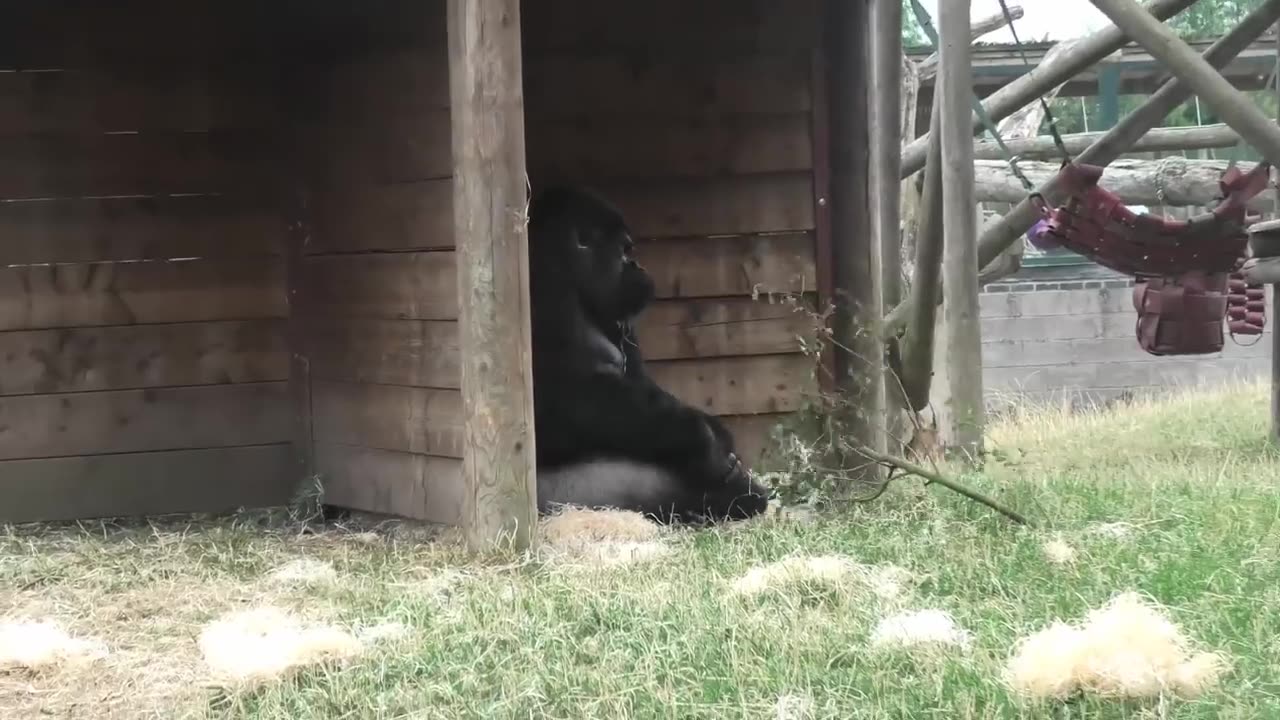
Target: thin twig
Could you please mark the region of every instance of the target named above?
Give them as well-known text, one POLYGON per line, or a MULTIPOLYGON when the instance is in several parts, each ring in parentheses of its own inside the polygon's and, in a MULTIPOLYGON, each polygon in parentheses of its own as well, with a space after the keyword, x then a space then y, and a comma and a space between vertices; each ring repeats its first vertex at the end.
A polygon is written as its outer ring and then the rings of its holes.
POLYGON ((899 469, 908 474, 916 476, 941 485, 991 508, 1022 525, 1033 526, 1031 522, 1021 514, 974 490, 968 488, 950 479, 939 473, 920 466, 904 459, 882 453, 864 446, 860 446, 854 449, 860 454, 878 463, 899 469))

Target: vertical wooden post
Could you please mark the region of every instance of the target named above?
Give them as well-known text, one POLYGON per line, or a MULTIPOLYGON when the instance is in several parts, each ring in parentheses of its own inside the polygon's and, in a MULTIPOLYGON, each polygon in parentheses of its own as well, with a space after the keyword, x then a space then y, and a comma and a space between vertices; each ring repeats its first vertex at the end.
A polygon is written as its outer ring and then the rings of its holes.
MULTIPOLYGON (((901 181, 899 171, 902 144, 901 123, 904 60, 901 40, 902 0, 873 0, 871 6, 871 74, 870 173, 872 242, 879 246, 882 307, 895 307, 902 299, 901 181)), ((907 404, 900 380, 893 372, 884 371, 884 381, 886 450, 899 454, 906 425, 904 413, 907 404)))
POLYGON ((450 71, 455 236, 458 280, 462 396, 465 422, 463 523, 468 545, 474 551, 486 550, 501 542, 522 550, 531 544, 536 516, 535 462, 527 244, 527 193, 519 0, 448 0, 448 36, 450 71))
POLYGON ((984 432, 981 333, 980 327, 976 205, 974 189, 974 163, 970 111, 973 88, 969 31, 970 0, 942 0, 939 4, 939 70, 936 99, 941 108, 944 261, 943 278, 945 341, 950 394, 950 417, 952 425, 948 434, 952 449, 975 460, 981 452, 984 432))
MULTIPOLYGON (((880 249, 872 232, 869 175, 869 126, 867 114, 869 96, 868 3, 830 0, 826 4, 824 50, 826 56, 830 143, 830 215, 835 284, 835 340, 845 349, 837 358, 837 386, 853 409, 845 419, 850 442, 878 450, 884 450, 884 352, 878 329, 882 314, 880 249)), ((877 482, 880 473, 877 466, 858 458, 858 481, 877 482)))

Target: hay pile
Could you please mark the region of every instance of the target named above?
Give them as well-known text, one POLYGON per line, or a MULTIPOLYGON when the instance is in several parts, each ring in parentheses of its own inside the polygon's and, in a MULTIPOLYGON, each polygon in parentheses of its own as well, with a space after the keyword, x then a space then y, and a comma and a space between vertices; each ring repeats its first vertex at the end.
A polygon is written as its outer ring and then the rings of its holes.
POLYGON ((109 653, 104 643, 94 639, 75 638, 56 622, 45 620, 12 620, 0 623, 0 669, 21 668, 31 670, 45 670, 67 665, 90 662, 106 657, 109 653))
POLYGON ((737 579, 731 586, 733 593, 748 596, 757 596, 772 591, 784 591, 790 588, 804 587, 819 588, 830 591, 865 590, 882 599, 892 599, 900 596, 911 579, 910 573, 904 569, 893 565, 863 565, 847 557, 834 555, 816 556, 797 555, 766 565, 753 568, 737 579))
POLYGON ((206 664, 218 679, 235 683, 255 684, 279 678, 298 668, 329 661, 351 658, 363 652, 364 646, 360 640, 346 631, 335 627, 307 623, 289 613, 271 606, 229 613, 206 626, 199 635, 198 646, 206 664))
POLYGON ((870 641, 871 646, 878 649, 942 649, 954 647, 965 649, 971 644, 971 635, 958 625, 949 613, 935 608, 896 614, 882 619, 873 631, 870 641))
POLYGON ((664 529, 637 512, 617 510, 597 510, 568 507, 540 520, 539 533, 546 555, 559 565, 592 568, 609 568, 658 559, 670 553, 670 547, 663 542, 664 529))
POLYGON ((1132 698, 1152 698, 1169 692, 1186 697, 1195 697, 1216 683, 1225 668, 1225 658, 1215 653, 1191 654, 1189 640, 1157 607, 1136 593, 1128 592, 1115 597, 1104 607, 1090 611, 1082 622, 1070 625, 1059 621, 1019 642, 1007 666, 1007 681, 1018 691, 1031 697, 1062 699, 1079 692, 1088 692, 1104 696, 1132 698))

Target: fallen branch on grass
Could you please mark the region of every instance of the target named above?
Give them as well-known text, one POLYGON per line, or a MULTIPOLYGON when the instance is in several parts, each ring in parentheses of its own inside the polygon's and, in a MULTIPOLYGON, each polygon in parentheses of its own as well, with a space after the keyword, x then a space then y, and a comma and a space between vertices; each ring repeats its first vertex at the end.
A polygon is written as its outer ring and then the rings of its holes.
POLYGON ((901 458, 879 452, 864 446, 858 446, 855 451, 872 461, 943 486, 993 509, 1021 525, 1034 526, 1025 516, 974 490, 968 488, 936 472, 901 458))

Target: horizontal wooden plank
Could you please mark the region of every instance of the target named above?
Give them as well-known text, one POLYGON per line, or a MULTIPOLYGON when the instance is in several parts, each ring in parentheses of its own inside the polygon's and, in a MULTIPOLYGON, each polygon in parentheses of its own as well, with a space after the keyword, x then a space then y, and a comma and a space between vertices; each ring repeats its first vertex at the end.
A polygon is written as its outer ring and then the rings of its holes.
POLYGON ((286 226, 279 212, 260 200, 202 194, 198 196, 53 199, 0 202, 0 265, 39 263, 78 263, 142 259, 263 257, 279 254, 286 226))
POLYGON ((449 457, 461 457, 463 452, 462 401, 459 391, 324 381, 313 383, 313 432, 316 441, 449 457))
POLYGON ((723 298, 702 300, 668 300, 656 302, 640 316, 637 333, 646 360, 684 359, 798 352, 801 348, 800 337, 813 337, 812 324, 808 315, 780 302, 770 303, 764 298, 723 298))
POLYGON ((336 316, 431 320, 454 320, 458 314, 454 252, 393 253, 314 256, 304 260, 303 278, 307 314, 316 317, 336 316))
POLYGON ((311 375, 314 379, 451 389, 460 389, 460 372, 457 322, 453 321, 390 320, 374 318, 350 318, 332 316, 306 319, 305 324, 311 375))
POLYGON ((651 374, 660 385, 685 402, 717 415, 744 415, 787 412, 799 409, 804 395, 813 389, 814 362, 804 355, 790 354, 747 357, 668 361, 660 361, 647 364, 651 374))
POLYGON ((731 296, 750 296, 754 293, 805 292, 817 289, 813 238, 807 233, 651 240, 640 242, 636 249, 636 256, 653 277, 659 298, 681 298, 731 296))
POLYGON ((578 0, 545 0, 522 12, 522 46, 529 52, 549 50, 601 51, 622 50, 657 54, 672 51, 686 51, 709 55, 728 50, 747 52, 781 49, 810 49, 816 47, 820 33, 821 3, 816 0, 794 0, 784 4, 765 0, 712 0, 697 3, 679 2, 675 0, 651 0, 640 3, 595 3, 578 0))
MULTIPOLYGON (((982 349, 984 368, 1043 366, 1088 362, 1100 363, 1141 361, 1155 359, 1139 347, 1133 336, 1125 338, 1110 338, 1055 340, 1026 340, 1016 341, 994 340, 983 341, 982 349)), ((1270 356, 1270 331, 1260 336, 1240 336, 1236 345, 1228 336, 1223 352, 1199 357, 1208 360, 1220 358, 1237 359, 1270 356)))
POLYGON ((118 131, 192 131, 278 127, 282 121, 282 107, 260 67, 226 64, 199 66, 188 65, 136 64, 62 70, 0 72, 0 134, 113 132, 118 131))
POLYGON ((292 445, 285 444, 273 445, 0 461, 0 523, 45 522, 197 512, 226 512, 241 507, 267 507, 287 504, 296 484, 292 445))
MULTIPOLYGON (((455 255, 450 251, 311 256, 304 265, 308 315, 321 319, 338 316, 393 319, 456 320, 457 308, 455 255)), ((771 292, 805 292, 815 288, 812 240, 808 235, 761 235, 641 241, 636 253, 655 280, 658 298, 741 296, 771 292)))
POLYGON ((316 445, 317 470, 321 477, 325 503, 355 510, 455 525, 459 522, 464 488, 462 476, 461 460, 322 442, 316 445))
POLYGON ((270 190, 279 183, 284 157, 269 133, 227 131, 206 133, 160 132, 90 135, 44 135, 0 136, 0 192, 0 199, 227 192, 253 189, 270 190))
MULTIPOLYGON (((593 183, 601 194, 619 207, 636 236, 641 238, 801 231, 813 229, 815 199, 811 173, 800 172, 698 179, 670 179, 659 181, 625 181, 593 183)), ((543 179, 534 177, 534 188, 539 187, 543 179)))
POLYGON ((317 116, 311 123, 295 129, 295 141, 302 150, 299 160, 300 166, 317 188, 337 189, 444 178, 450 177, 453 172, 450 110, 431 109, 423 112, 388 113, 360 125, 345 124, 324 114, 317 116))
POLYGON ((1092 389, 1160 385, 1193 385, 1224 380, 1229 377, 1264 377, 1270 372, 1270 358, 1219 359, 1208 361, 1190 357, 1153 357, 1150 361, 1067 364, 1035 367, 997 368, 984 369, 984 388, 990 391, 1005 389, 1029 392, 1051 391, 1066 388, 1081 388, 1092 389))
POLYGON ((315 254, 324 253, 383 250, 442 249, 455 247, 452 208, 453 193, 452 178, 433 180, 351 188, 317 193, 312 204, 312 233, 307 252, 315 254))
POLYGON ((0 332, 0 395, 78 392, 288 380, 289 354, 284 334, 284 320, 271 320, 124 326, 0 332))
POLYGON ((0 459, 30 458, 217 447, 286 442, 290 441, 290 416, 285 382, 260 383, 45 395, 31 395, 0 398, 0 459))
POLYGON ((575 116, 529 116, 525 124, 529 174, 536 177, 591 178, 593 182, 621 179, 662 179, 676 177, 704 177, 811 170, 812 164, 811 118, 807 113, 722 115, 711 117, 689 116, 600 115, 585 113, 575 116))
POLYGON ((122 0, 108 4, 66 0, 15 4, 9 11, 0 44, 0 68, 92 67, 121 62, 209 63, 215 59, 255 61, 268 68, 284 59, 319 63, 366 52, 425 44, 443 46, 446 40, 444 4, 435 2, 425 3, 414 0, 368 0, 358 3, 239 2, 235 1, 192 0, 175 5, 157 0, 122 0))
POLYGON ((785 413, 720 417, 720 419, 733 435, 738 455, 747 466, 758 471, 760 465, 771 446, 771 434, 776 426, 783 422, 790 416, 785 413))
POLYGON ((648 55, 638 62, 632 54, 563 54, 530 54, 524 65, 525 108, 532 121, 566 115, 630 115, 655 119, 672 116, 724 117, 738 113, 808 113, 812 108, 811 84, 812 64, 808 53, 799 53, 726 57, 687 55, 648 55))
POLYGON ((0 330, 13 330, 89 326, 253 319, 283 317, 287 314, 282 261, 277 259, 238 261, 205 260, 12 267, 0 269, 0 330))

